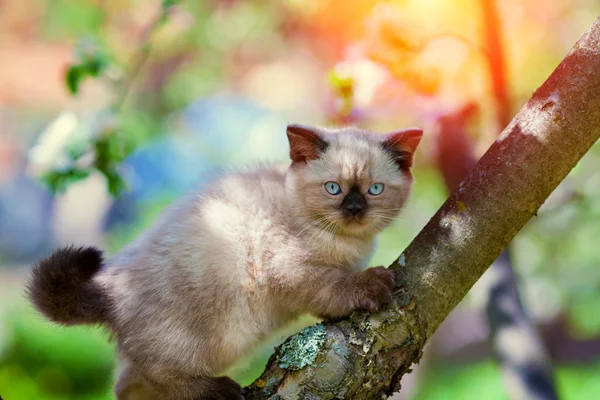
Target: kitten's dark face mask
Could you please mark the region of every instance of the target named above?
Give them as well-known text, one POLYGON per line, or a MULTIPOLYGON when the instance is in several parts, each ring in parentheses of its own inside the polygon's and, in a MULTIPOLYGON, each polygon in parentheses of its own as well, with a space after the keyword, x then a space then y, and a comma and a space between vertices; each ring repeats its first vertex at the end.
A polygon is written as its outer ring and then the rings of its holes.
POLYGON ((410 171, 412 156, 423 132, 414 128, 389 135, 382 139, 377 135, 367 133, 354 128, 348 128, 335 133, 304 126, 290 125, 287 132, 290 143, 290 155, 292 162, 290 169, 294 195, 306 216, 312 219, 315 225, 334 234, 369 235, 376 234, 391 223, 403 206, 409 194, 412 178, 410 171))
POLYGON ((367 201, 365 197, 361 192, 360 188, 354 187, 350 189, 349 193, 345 195, 340 206, 343 215, 348 221, 355 220, 360 220, 364 216, 367 211, 368 205, 367 201))

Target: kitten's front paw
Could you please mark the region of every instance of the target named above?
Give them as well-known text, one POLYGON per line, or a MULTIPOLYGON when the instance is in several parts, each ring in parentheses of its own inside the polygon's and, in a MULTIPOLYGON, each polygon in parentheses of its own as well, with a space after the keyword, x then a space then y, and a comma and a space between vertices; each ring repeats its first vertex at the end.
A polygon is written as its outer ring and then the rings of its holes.
POLYGON ((381 266, 367 269, 360 274, 359 289, 361 296, 358 302, 358 308, 373 312, 378 310, 385 304, 392 302, 392 295, 393 291, 396 286, 395 277, 393 271, 381 266))

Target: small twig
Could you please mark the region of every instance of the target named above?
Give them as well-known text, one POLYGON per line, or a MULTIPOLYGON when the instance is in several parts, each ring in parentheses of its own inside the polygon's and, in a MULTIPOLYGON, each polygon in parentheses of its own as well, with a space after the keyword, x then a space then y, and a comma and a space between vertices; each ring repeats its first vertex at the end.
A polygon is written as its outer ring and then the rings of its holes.
POLYGON ((166 20, 166 18, 172 7, 172 5, 167 6, 163 5, 159 14, 144 30, 140 43, 141 50, 137 55, 133 63, 133 67, 130 72, 126 77, 123 85, 123 89, 117 99, 114 106, 114 110, 120 110, 125 102, 132 89, 134 83, 141 70, 148 58, 151 50, 150 41, 152 35, 166 20))

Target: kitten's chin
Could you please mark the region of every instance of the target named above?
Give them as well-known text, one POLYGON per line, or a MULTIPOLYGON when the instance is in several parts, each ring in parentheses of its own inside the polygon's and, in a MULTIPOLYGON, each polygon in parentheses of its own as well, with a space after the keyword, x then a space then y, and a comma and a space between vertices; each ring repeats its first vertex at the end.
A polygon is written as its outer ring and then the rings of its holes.
POLYGON ((362 217, 356 218, 345 218, 339 223, 342 232, 348 235, 357 236, 371 236, 377 234, 382 229, 377 229, 373 223, 370 219, 366 217, 362 217))

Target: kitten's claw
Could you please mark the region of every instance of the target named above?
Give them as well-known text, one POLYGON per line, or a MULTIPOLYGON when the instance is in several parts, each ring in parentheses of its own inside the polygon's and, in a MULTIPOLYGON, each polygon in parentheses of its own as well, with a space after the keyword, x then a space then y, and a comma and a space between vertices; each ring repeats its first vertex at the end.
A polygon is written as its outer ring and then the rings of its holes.
POLYGON ((387 268, 382 266, 377 266, 379 267, 374 267, 369 269, 365 272, 369 271, 374 274, 381 278, 381 281, 385 283, 389 289, 395 289, 396 286, 395 275, 393 271, 387 268))
POLYGON ((392 302, 392 292, 396 285, 394 272, 384 267, 375 267, 366 270, 361 273, 361 290, 364 294, 362 298, 360 299, 358 308, 373 312, 377 311, 385 304, 392 302))

